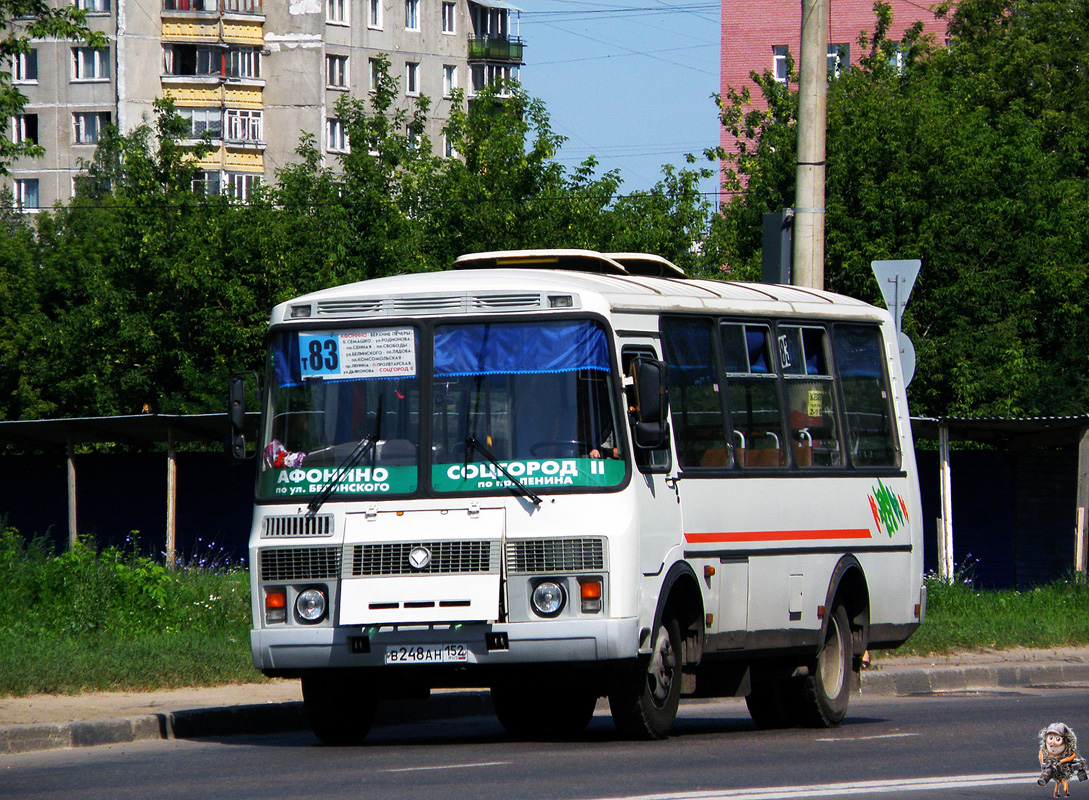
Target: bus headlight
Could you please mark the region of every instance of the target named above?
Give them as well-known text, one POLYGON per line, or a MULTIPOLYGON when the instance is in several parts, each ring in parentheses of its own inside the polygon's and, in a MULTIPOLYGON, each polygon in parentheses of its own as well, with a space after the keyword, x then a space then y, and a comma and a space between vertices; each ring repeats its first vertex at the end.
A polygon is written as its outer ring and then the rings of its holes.
POLYGON ((538 582, 532 593, 531 600, 534 611, 539 615, 545 617, 555 617, 562 611, 566 600, 565 591, 560 583, 550 580, 538 582))
POLYGON ((307 623, 315 623, 321 621, 325 616, 327 608, 327 602, 325 593, 322 589, 310 588, 299 593, 295 602, 295 610, 300 621, 307 623))

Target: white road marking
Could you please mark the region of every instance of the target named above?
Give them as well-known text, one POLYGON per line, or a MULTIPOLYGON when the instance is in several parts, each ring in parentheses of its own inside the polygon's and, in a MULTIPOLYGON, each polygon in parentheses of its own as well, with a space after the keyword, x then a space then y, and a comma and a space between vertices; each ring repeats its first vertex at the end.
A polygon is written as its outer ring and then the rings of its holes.
POLYGON ((881 735, 852 737, 834 737, 820 738, 813 740, 819 742, 854 742, 906 737, 919 736, 919 733, 894 733, 881 735))
POLYGON ((738 789, 637 795, 610 798, 606 800, 756 800, 800 798, 834 797, 863 794, 877 794, 895 792, 934 791, 971 787, 1022 784, 1036 786, 1037 773, 1018 773, 1014 774, 988 774, 925 778, 907 778, 818 785, 738 789))
POLYGON ((481 762, 473 763, 415 767, 386 769, 380 770, 380 772, 395 773, 442 770, 463 769, 498 766, 503 766, 511 764, 513 762, 505 762, 495 761, 493 762, 481 762))

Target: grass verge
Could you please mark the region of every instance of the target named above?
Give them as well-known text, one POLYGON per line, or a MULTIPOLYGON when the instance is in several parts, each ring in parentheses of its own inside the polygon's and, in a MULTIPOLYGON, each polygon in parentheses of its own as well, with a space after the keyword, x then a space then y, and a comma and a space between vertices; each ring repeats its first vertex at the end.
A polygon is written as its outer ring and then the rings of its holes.
POLYGON ((244 568, 193 560, 168 569, 135 549, 97 548, 86 540, 58 556, 43 539, 25 540, 17 531, 0 524, 0 696, 20 696, 39 693, 74 693, 97 690, 146 690, 155 688, 212 685, 263 680, 249 658, 250 609, 248 576, 244 568))
POLYGON ((941 654, 967 650, 1026 648, 1049 648, 1089 644, 1089 585, 1072 577, 1022 591, 977 589, 971 579, 962 576, 949 585, 927 576, 927 620, 905 645, 889 654, 941 654))

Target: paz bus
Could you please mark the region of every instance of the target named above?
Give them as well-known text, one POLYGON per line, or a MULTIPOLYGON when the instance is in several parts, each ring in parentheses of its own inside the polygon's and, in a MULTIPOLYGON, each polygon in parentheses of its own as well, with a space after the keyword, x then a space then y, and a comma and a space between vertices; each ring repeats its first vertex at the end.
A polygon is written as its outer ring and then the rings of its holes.
MULTIPOLYGON (((890 314, 849 297, 798 287, 690 279, 672 263, 653 255, 536 249, 463 255, 449 271, 380 278, 315 292, 278 305, 271 315, 250 552, 254 665, 266 675, 301 679, 305 711, 319 740, 339 744, 359 742, 369 733, 380 698, 426 697, 435 688, 486 687, 501 725, 516 735, 572 736, 585 728, 603 696, 621 736, 654 740, 669 735, 682 697, 743 696, 757 726, 834 726, 843 720, 865 651, 904 643, 925 617, 921 509, 905 388, 890 314)), ((236 375, 230 387, 235 451, 246 449, 241 437, 246 379, 236 375)))

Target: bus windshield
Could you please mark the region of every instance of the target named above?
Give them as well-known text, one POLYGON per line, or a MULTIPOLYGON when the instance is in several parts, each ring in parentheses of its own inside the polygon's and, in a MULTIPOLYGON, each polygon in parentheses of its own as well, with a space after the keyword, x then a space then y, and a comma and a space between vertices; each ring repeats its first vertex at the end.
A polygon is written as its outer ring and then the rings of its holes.
POLYGON ((334 481, 329 500, 391 495, 406 496, 427 488, 434 492, 505 493, 516 482, 542 491, 563 487, 613 487, 625 478, 616 404, 610 386, 611 361, 606 330, 594 320, 560 320, 439 324, 427 332, 412 326, 315 331, 278 331, 272 336, 268 370, 270 384, 258 494, 265 499, 309 499, 334 481))

